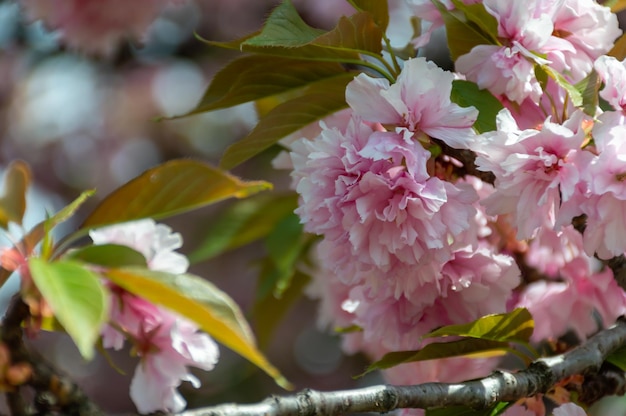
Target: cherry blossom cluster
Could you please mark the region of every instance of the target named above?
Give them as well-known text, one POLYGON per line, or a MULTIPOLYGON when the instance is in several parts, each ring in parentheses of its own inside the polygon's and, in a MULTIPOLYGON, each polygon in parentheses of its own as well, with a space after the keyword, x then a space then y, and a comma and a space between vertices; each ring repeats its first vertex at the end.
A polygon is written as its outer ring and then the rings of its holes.
MULTIPOLYGON (((319 134, 301 138, 290 145, 293 185, 301 197, 297 212, 306 230, 323 237, 317 248, 321 267, 308 293, 320 299, 320 323, 326 326, 360 329, 343 335, 344 349, 349 352, 364 351, 376 360, 387 352, 422 348, 428 341, 421 337, 439 326, 469 322, 481 316, 526 306, 535 318, 534 342, 557 338, 571 331, 582 340, 626 312, 626 293, 616 282, 611 269, 601 262, 626 253, 626 127, 626 63, 606 55, 620 35, 616 16, 593 0, 533 0, 529 1, 474 0, 462 3, 482 6, 497 22, 497 37, 491 44, 477 45, 456 60, 453 74, 422 58, 407 59, 395 83, 361 73, 345 89, 349 110, 321 125, 319 134), (473 128, 479 113, 475 107, 461 107, 449 99, 454 79, 470 80, 496 97, 504 108, 497 116, 495 130, 479 133, 473 128), (599 94, 605 103, 591 110, 576 107, 563 83, 578 83, 594 71, 604 84, 599 94), (470 162, 478 171, 489 172, 496 178, 492 184, 462 173, 470 162), (474 153, 476 160, 459 160, 441 152, 442 146, 474 153)), ((488 374, 497 364, 496 359, 451 359, 407 364, 385 371, 391 383, 414 384, 429 381, 455 382, 488 374)), ((412 42, 419 47, 428 43, 431 33, 444 22, 437 6, 429 0, 407 0, 415 16, 431 24, 412 42)), ((544 415, 546 408, 513 407, 505 414, 544 415)), ((565 404, 554 414, 585 414, 582 409, 565 404)), ((441 1, 439 5, 454 10, 452 1, 441 1)))

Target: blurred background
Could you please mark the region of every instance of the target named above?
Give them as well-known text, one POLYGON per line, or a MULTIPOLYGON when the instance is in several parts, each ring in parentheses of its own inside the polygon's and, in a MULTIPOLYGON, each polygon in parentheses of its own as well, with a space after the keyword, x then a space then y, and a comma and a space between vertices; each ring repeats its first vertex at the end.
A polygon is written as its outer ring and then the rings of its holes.
MULTIPOLYGON (((36 182, 29 196, 26 229, 77 197, 84 189, 97 188, 97 193, 73 222, 64 225, 66 232, 77 226, 94 205, 112 191, 150 167, 174 158, 193 157, 217 164, 224 148, 247 134, 257 121, 253 104, 172 120, 155 121, 158 117, 182 115, 195 107, 215 72, 238 54, 204 44, 193 35, 212 40, 232 40, 257 30, 278 0, 179 0, 170 3, 153 23, 140 43, 123 43, 107 58, 76 53, 66 49, 55 32, 25 15, 20 2, 0 0, 0 171, 16 158, 29 162, 36 182)), ((316 329, 316 304, 303 296, 287 311, 264 350, 268 357, 299 390, 306 387, 323 390, 350 388, 383 382, 377 373, 355 381, 351 377, 362 372, 367 362, 363 356, 347 357, 341 352, 339 338, 316 329)), ((109 353, 118 371, 102 355, 90 362, 83 361, 69 337, 44 332, 30 341, 42 354, 76 379, 85 390, 109 415, 135 411, 128 395, 130 381, 137 362, 125 351, 109 353)), ((285 394, 269 377, 226 348, 221 348, 221 359, 214 371, 194 373, 204 382, 199 390, 186 383, 180 389, 192 408, 228 402, 246 403, 259 401, 271 394, 285 394)), ((237 249, 214 259, 195 263, 189 271, 209 279, 232 296, 245 312, 250 313, 254 303, 259 270, 265 247, 260 243, 237 249)), ((200 246, 220 210, 232 202, 226 202, 166 221, 185 238, 182 253, 191 253, 200 246)), ((341 15, 354 12, 346 0, 293 0, 305 20, 313 26, 330 29, 341 15)), ((250 180, 264 179, 273 183, 277 192, 288 190, 289 173, 272 169, 270 162, 280 149, 274 148, 235 169, 234 174, 250 180)), ((446 60, 445 39, 441 33, 427 55, 446 60)), ((3 309, 19 284, 15 278, 0 291, 0 305, 3 309)), ((5 403, 0 395, 0 414, 5 403)))
MULTIPOLYGON (((156 117, 182 115, 195 107, 215 72, 238 54, 208 46, 195 38, 194 33, 209 40, 232 40, 257 30, 278 0, 182 0, 171 2, 151 25, 141 43, 123 43, 107 58, 76 53, 64 47, 57 34, 26 15, 20 2, 0 0, 0 170, 17 158, 28 162, 33 170, 34 186, 30 193, 25 228, 33 225, 75 198, 84 190, 96 187, 97 193, 72 223, 64 224, 66 232, 76 227, 93 206, 110 192, 150 167, 173 158, 194 157, 217 164, 222 153, 229 144, 245 136, 256 123, 255 108, 252 104, 175 120, 155 121, 156 117)), ((308 387, 327 390, 351 387, 380 380, 374 379, 352 380, 351 376, 362 372, 366 361, 360 357, 344 357, 340 351, 338 339, 317 330, 315 323, 316 304, 304 298, 286 313, 265 351, 269 358, 298 389, 308 387)), ((42 332, 32 343, 45 356, 75 378, 92 398, 109 414, 121 414, 135 410, 127 394, 137 361, 129 356, 128 351, 112 352, 110 358, 126 375, 112 368, 102 355, 91 362, 84 362, 69 337, 42 332)), ((213 372, 194 372, 204 383, 197 391, 186 382, 180 389, 191 408, 232 401, 241 403, 258 401, 270 394, 284 393, 272 380, 242 358, 222 347, 220 362, 213 372)), ((244 311, 251 312, 256 290, 259 258, 263 256, 263 244, 237 249, 214 260, 197 262, 190 271, 211 280, 234 298, 244 311)), ((173 218, 166 222, 184 237, 183 253, 190 253, 200 244, 217 212, 230 202, 173 218)), ((296 0, 295 4, 310 25, 330 29, 341 15, 353 13, 353 9, 343 0, 306 1, 296 0)), ((288 173, 271 169, 270 162, 278 150, 273 150, 235 169, 234 173, 246 179, 262 179, 273 182, 277 191, 288 189, 288 173)), ((18 287, 18 279, 13 279, 0 293, 2 308, 18 287)))

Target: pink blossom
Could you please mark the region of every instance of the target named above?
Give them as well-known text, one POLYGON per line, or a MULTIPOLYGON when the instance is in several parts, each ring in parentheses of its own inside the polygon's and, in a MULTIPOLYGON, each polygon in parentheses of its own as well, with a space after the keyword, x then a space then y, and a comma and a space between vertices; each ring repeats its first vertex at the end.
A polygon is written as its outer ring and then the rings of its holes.
POLYGON ((150 269, 178 274, 185 273, 189 265, 187 258, 183 255, 174 251, 182 246, 182 238, 180 234, 171 232, 171 228, 163 224, 157 224, 151 219, 144 219, 92 230, 88 233, 95 244, 115 244, 128 246, 144 255, 150 269))
POLYGON ((71 48, 97 54, 110 55, 114 50, 117 44, 125 38, 137 39, 142 37, 147 28, 157 16, 160 11, 170 0, 150 0, 138 2, 121 0, 21 0, 28 16, 33 19, 43 19, 44 23, 53 29, 59 30, 64 40, 71 48))
MULTIPOLYGON (((424 46, 428 43, 433 32, 444 25, 444 21, 438 9, 431 0, 406 0, 413 15, 418 18, 423 22, 427 22, 431 24, 425 25, 427 29, 422 31, 422 34, 412 41, 414 47, 418 48, 424 46)), ((448 10, 454 10, 455 6, 451 0, 441 0, 442 5, 448 10)), ((482 0, 462 0, 463 3, 467 5, 478 3, 482 0)))
POLYGON ((594 62, 594 67, 600 77, 604 83, 604 87, 599 94, 603 98, 617 111, 622 112, 626 109, 626 60, 620 62, 616 58, 609 56, 601 56, 594 62))
POLYGON ((200 381, 188 371, 187 366, 192 366, 207 370, 211 370, 217 362, 219 353, 216 343, 206 334, 197 332, 196 327, 187 321, 175 318, 172 314, 163 314, 158 326, 150 329, 143 327, 141 332, 138 336, 136 350, 141 359, 130 386, 130 395, 140 413, 149 413, 159 410, 174 412, 180 412, 185 408, 186 402, 177 390, 182 381, 188 381, 196 388, 200 387, 200 381))
POLYGON ((526 263, 530 266, 535 268, 543 274, 556 278, 563 269, 576 258, 582 257, 587 258, 584 252, 583 237, 572 225, 562 227, 559 231, 555 231, 550 224, 540 227, 535 238, 530 242, 525 258, 526 263))
POLYGON ((483 201, 489 215, 502 214, 512 214, 518 231, 517 236, 521 239, 532 237, 535 231, 544 224, 545 218, 552 227, 556 225, 560 206, 574 195, 577 185, 581 179, 581 170, 586 168, 591 158, 590 153, 579 150, 585 139, 585 132, 581 126, 585 115, 581 112, 577 112, 562 125, 546 120, 541 130, 530 129, 522 131, 518 129, 508 110, 502 110, 498 116, 498 131, 483 134, 473 148, 478 155, 476 163, 480 170, 491 171, 496 175, 495 193, 483 201))
POLYGON ((526 287, 519 300, 518 305, 529 309, 535 320, 535 329, 532 337, 533 341, 537 341, 561 336, 568 330, 573 330, 582 341, 599 329, 593 312, 597 313, 603 326, 608 326, 620 316, 626 312, 626 294, 617 284, 610 269, 595 273, 589 272, 589 264, 584 260, 579 258, 569 263, 562 277, 566 280, 562 282, 552 282, 540 281, 532 283, 526 287))
POLYGON ((595 124, 592 133, 598 154, 589 168, 586 172, 586 178, 589 185, 589 193, 582 207, 583 212, 587 215, 587 225, 584 235, 584 243, 586 252, 591 256, 595 252, 601 259, 607 259, 621 254, 626 251, 626 241, 623 237, 626 230, 626 142, 622 139, 626 133, 626 124, 611 125, 608 119, 600 117, 600 122, 595 124))
POLYGON ((563 4, 557 9, 554 15, 554 27, 553 36, 560 38, 570 46, 548 49, 548 58, 552 63, 552 67, 566 76, 568 80, 575 83, 583 79, 592 69, 596 59, 610 50, 613 46, 615 40, 623 33, 619 28, 617 17, 610 9, 591 0, 565 0, 563 4))
POLYGON ((387 287, 395 296, 412 291, 423 284, 436 279, 436 270, 449 258, 451 249, 459 243, 459 236, 470 227, 476 211, 471 204, 477 199, 475 191, 467 184, 456 185, 428 175, 425 167, 430 155, 406 129, 397 133, 375 131, 355 118, 345 132, 335 129, 325 129, 317 139, 294 142, 292 156, 297 191, 301 196, 300 207, 296 210, 307 231, 321 235, 332 244, 330 258, 325 259, 337 275, 347 275, 343 269, 347 263, 356 272, 372 275, 375 280, 382 275, 393 284, 387 287), (418 264, 420 273, 416 275, 415 271, 418 264), (435 268, 426 267, 431 262, 435 268))
MULTIPOLYGON (((200 386, 199 380, 190 373, 187 367, 192 366, 211 371, 219 357, 218 345, 206 334, 198 332, 197 325, 167 310, 111 284, 112 302, 110 309, 109 324, 102 329, 102 343, 105 348, 121 349, 126 339, 130 339, 134 346, 133 350, 141 359, 131 383, 131 397, 140 413, 149 413, 159 410, 178 412, 184 409, 186 403, 176 389, 184 381, 190 381, 195 388, 200 386)), ((186 257, 173 251, 182 245, 182 239, 179 233, 172 233, 170 228, 162 224, 156 224, 151 218, 137 221, 110 226, 90 231, 90 235, 95 244, 116 244, 125 245, 145 255, 149 269, 177 274, 184 273, 189 265, 186 257)))
POLYGON ((566 403, 554 409, 553 414, 555 416, 587 416, 587 413, 582 408, 577 405, 573 403, 566 403))
POLYGON ((462 107, 450 101, 450 96, 454 75, 439 68, 433 63, 421 58, 415 58, 406 62, 403 69, 396 82, 391 86, 387 80, 360 74, 346 88, 346 100, 355 113, 367 121, 402 126, 416 134, 418 138, 423 134, 442 140, 447 144, 456 148, 465 148, 475 135, 472 128, 479 112, 473 107, 462 107))

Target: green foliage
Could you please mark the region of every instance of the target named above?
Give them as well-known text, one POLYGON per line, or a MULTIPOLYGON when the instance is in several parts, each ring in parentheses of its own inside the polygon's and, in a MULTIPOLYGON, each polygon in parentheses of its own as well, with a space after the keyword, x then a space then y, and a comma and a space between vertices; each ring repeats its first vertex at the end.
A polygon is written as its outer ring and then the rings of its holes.
POLYGON ((104 244, 100 245, 91 245, 69 251, 63 258, 105 267, 140 266, 147 267, 146 260, 142 254, 135 250, 127 246, 112 244, 104 244))
POLYGON ((427 338, 453 336, 461 336, 494 341, 509 342, 527 343, 532 335, 534 328, 534 321, 529 311, 524 308, 516 308, 512 312, 500 314, 487 315, 467 324, 445 326, 429 333, 423 337, 427 338))
POLYGON ((31 178, 31 172, 29 167, 25 162, 17 160, 11 163, 7 168, 4 178, 4 193, 0 198, 0 226, 6 230, 10 221, 21 225, 26 208, 26 193, 30 184, 31 178))
POLYGON ((479 113, 475 123, 474 128, 480 133, 496 130, 496 116, 503 107, 499 100, 492 95, 488 90, 483 90, 479 89, 478 85, 472 82, 463 80, 454 80, 452 84, 451 101, 463 107, 473 106, 478 109, 479 113))
POLYGON ((365 372, 361 376, 375 370, 387 369, 405 363, 436 359, 470 355, 484 357, 489 357, 503 355, 510 351, 509 344, 505 342, 487 340, 483 339, 467 338, 455 341, 428 344, 423 348, 419 350, 391 352, 386 354, 379 360, 370 365, 365 372))
POLYGON ((582 108, 585 113, 593 117, 596 113, 599 103, 599 97, 598 93, 601 86, 602 82, 595 70, 592 70, 586 77, 575 85, 575 87, 579 92, 582 97, 582 108))
POLYGON ((162 218, 188 211, 232 197, 243 198, 263 190, 270 189, 272 184, 262 181, 243 181, 227 173, 200 161, 180 159, 167 162, 149 170, 122 186, 105 198, 85 220, 81 228, 91 228, 149 217, 162 218))
POLYGON ((606 361, 616 366, 621 370, 626 372, 626 347, 622 347, 612 353, 607 357, 606 361))
POLYGON ((272 333, 280 321, 292 306, 302 295, 304 289, 310 281, 310 276, 296 270, 293 276, 290 280, 290 284, 281 292, 280 296, 276 296, 275 291, 266 291, 265 296, 259 297, 256 302, 253 309, 254 323, 260 346, 267 346, 270 341, 272 333))
POLYGON ((548 75, 547 76, 551 78, 561 87, 569 94, 570 99, 575 106, 580 108, 583 104, 583 98, 581 92, 577 89, 558 72, 551 67, 547 65, 541 64, 542 65, 536 64, 535 67, 535 73, 537 74, 537 78, 540 79, 541 71, 548 75))
POLYGON ((356 10, 364 12, 369 12, 373 17, 374 21, 378 27, 384 31, 387 27, 389 22, 389 17, 388 6, 387 1, 373 0, 347 0, 356 10))
POLYGON ((353 78, 355 74, 347 73, 343 75, 326 79, 317 83, 314 88, 310 87, 299 97, 281 104, 272 109, 266 116, 262 118, 250 134, 240 141, 230 146, 226 151, 220 163, 221 167, 225 169, 231 169, 247 160, 273 145, 282 138, 312 123, 320 120, 348 106, 345 101, 345 87, 353 78))
POLYGON ((518 308, 509 313, 489 315, 480 318, 468 324, 446 326, 431 332, 423 337, 429 338, 436 337, 461 336, 465 338, 449 342, 438 342, 429 344, 420 350, 392 352, 387 354, 381 359, 369 366, 364 374, 379 369, 389 368, 404 363, 467 355, 491 356, 504 354, 513 351, 509 346, 510 341, 526 345, 530 339, 534 328, 534 322, 530 313, 524 308, 518 308))
POLYGON ((189 274, 183 274, 179 275, 154 271, 139 267, 124 267, 126 268, 110 269, 105 272, 105 276, 118 286, 151 302, 165 307, 193 321, 202 329, 221 343, 244 357, 262 369, 284 388, 291 388, 289 383, 266 359, 257 348, 252 332, 237 304, 225 293, 209 282, 199 277, 189 274))
POLYGON ((338 76, 345 75, 346 69, 337 62, 317 62, 260 55, 244 56, 235 60, 226 66, 216 74, 197 107, 189 115, 224 108, 281 94, 293 92, 308 86, 313 86, 320 81, 338 76))
MULTIPOLYGON (((480 12, 477 8, 471 9, 471 13, 468 16, 459 9, 449 11, 441 1, 437 0, 432 0, 434 5, 438 8, 443 17, 448 41, 448 46, 454 62, 458 57, 470 52, 473 47, 484 44, 495 44, 493 40, 494 37, 492 33, 483 31, 482 26, 490 31, 494 23, 489 21, 495 18, 487 13, 480 12), (476 19, 481 16, 485 18, 485 23, 473 21, 469 18, 476 19)), ((463 6, 464 9, 468 6, 463 6)))
MULTIPOLYGON (((621 61, 626 58, 626 33, 617 39, 613 47, 607 54, 608 56, 612 56, 621 61)), ((623 2, 626 3, 626 0, 623 2)))
POLYGON ((237 248, 266 236, 273 230, 278 222, 286 216, 292 213, 297 206, 297 196, 294 192, 286 194, 263 194, 236 202, 219 214, 211 221, 207 231, 203 233, 206 237, 195 251, 188 256, 192 263, 210 259, 229 250, 237 248))
POLYGON ((63 260, 49 263, 42 259, 32 257, 29 261, 29 267, 34 283, 52 310, 57 319, 74 341, 83 357, 90 360, 94 354, 94 346, 99 337, 101 328, 108 316, 108 295, 102 284, 99 276, 84 265, 78 262, 63 260))

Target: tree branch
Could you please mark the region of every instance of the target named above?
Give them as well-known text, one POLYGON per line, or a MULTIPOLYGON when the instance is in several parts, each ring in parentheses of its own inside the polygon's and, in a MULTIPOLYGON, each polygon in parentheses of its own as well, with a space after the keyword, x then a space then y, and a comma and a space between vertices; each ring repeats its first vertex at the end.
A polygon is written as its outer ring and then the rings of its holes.
POLYGON ((582 345, 564 354, 535 361, 527 369, 514 373, 498 371, 483 379, 454 384, 440 383, 428 383, 412 386, 401 386, 381 385, 359 389, 330 392, 321 392, 307 389, 295 395, 281 397, 273 396, 259 403, 243 405, 231 404, 186 411, 181 415, 188 416, 265 415, 272 416, 334 415, 349 412, 387 412, 401 408, 435 408, 461 405, 470 406, 477 409, 488 408, 499 402, 509 402, 540 393, 546 393, 559 381, 577 374, 591 375, 598 373, 607 356, 626 344, 626 321, 620 319, 615 326, 598 333, 582 345))

